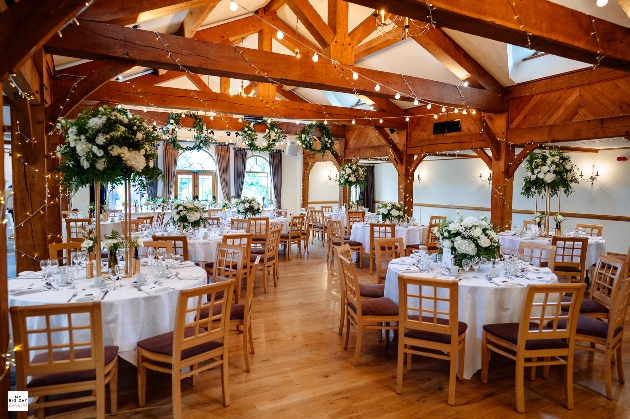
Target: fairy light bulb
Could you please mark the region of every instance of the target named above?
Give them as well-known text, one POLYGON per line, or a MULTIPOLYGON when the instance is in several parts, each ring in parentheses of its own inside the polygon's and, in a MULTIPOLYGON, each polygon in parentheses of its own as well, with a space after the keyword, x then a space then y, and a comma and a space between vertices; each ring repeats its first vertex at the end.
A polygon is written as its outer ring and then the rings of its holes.
POLYGON ((427 106, 427 109, 431 109, 432 108, 432 104, 430 102, 427 106))
POLYGON ((230 6, 230 10, 235 11, 237 11, 238 7, 238 5, 235 1, 231 0, 230 3, 229 8, 230 6))
POLYGON ((395 99, 398 100, 399 100, 401 96, 400 97, 400 93, 397 92, 395 96, 395 99))
POLYGON ((282 40, 284 37, 284 33, 282 31, 278 30, 276 36, 278 40, 282 40))
POLYGON ((380 91, 380 85, 377 83, 375 87, 375 91, 380 91))
POLYGON ((458 108, 454 108, 454 113, 458 114, 457 113, 459 112, 458 108))
POLYGON ((413 103, 414 103, 414 104, 416 107, 419 103, 418 99, 415 99, 413 103))
POLYGON ((353 71, 353 76, 352 76, 354 80, 357 80, 358 78, 358 73, 354 72, 353 71))
POLYGON ((327 125, 328 123, 328 121, 326 120, 324 120, 324 124, 327 125))
POLYGON ((444 112, 446 112, 446 108, 443 106, 441 111, 444 112))
POLYGON ((597 0, 596 3, 597 6, 600 7, 604 7, 606 4, 607 6, 608 0, 597 0))
POLYGON ((408 122, 409 122, 410 118, 408 116, 404 119, 408 122))
POLYGON ((352 124, 355 124, 356 123, 354 119, 352 120, 352 124))
POLYGON ((474 108, 471 112, 473 115, 476 114, 476 110, 474 108))
POLYGON ((379 122, 380 123, 382 124, 383 123, 383 119, 380 119, 379 122))
POLYGON ((462 114, 465 114, 463 115, 467 114, 467 110, 465 108, 462 112, 462 114))
POLYGON ((438 115, 436 114, 434 114, 434 119, 438 119, 438 115))
POLYGON ((312 61, 314 62, 318 62, 318 55, 316 51, 312 57, 312 61))

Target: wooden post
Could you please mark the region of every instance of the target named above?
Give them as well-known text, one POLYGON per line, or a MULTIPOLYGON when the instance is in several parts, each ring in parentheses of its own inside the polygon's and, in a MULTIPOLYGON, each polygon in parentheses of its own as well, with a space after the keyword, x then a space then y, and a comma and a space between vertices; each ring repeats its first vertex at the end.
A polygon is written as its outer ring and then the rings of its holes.
POLYGON ((496 226, 500 227, 500 231, 511 229, 512 215, 513 189, 513 175, 509 176, 509 167, 514 158, 514 148, 510 146, 504 141, 498 143, 499 146, 498 155, 493 155, 492 164, 492 179, 491 202, 491 222, 496 226))
POLYGON ((304 209, 308 206, 309 198, 309 183, 310 173, 315 163, 311 162, 303 163, 302 180, 302 200, 301 204, 304 209))
POLYGON ((220 93, 225 94, 230 94, 230 78, 222 77, 220 77, 220 93))
MULTIPOLYGON (((272 41, 273 35, 272 33, 273 29, 271 26, 264 24, 261 29, 258 33, 258 49, 261 51, 272 51, 272 41)), ((257 88, 257 95, 261 100, 266 101, 271 101, 275 100, 276 92, 276 85, 269 83, 258 83, 257 88)))
POLYGON ((346 1, 338 0, 328 0, 328 24, 335 34, 329 46, 324 49, 324 53, 333 60, 348 65, 354 65, 354 49, 355 45, 352 45, 348 33, 348 21, 349 5, 346 1))
MULTIPOLYGON (((5 222, 0 222, 0 300, 4 303, 0 305, 0 352, 5 352, 7 348, 9 340, 9 326, 8 299, 7 257, 6 226, 5 222)), ((6 189, 4 171, 4 148, 3 154, 0 160, 0 187, 2 187, 2 201, 0 207, 0 220, 4 221, 4 215, 6 200, 4 193, 6 189)), ((10 387, 10 374, 7 372, 0 381, 0 394, 5 396, 10 387)), ((8 400, 6 396, 0 398, 0 412, 7 412, 8 408, 7 404, 8 400)), ((0 366, 0 376, 2 376, 8 366, 4 366, 4 361, 0 366)), ((0 127, 3 127, 3 113, 0 111, 0 127)), ((4 96, 0 95, 0 109, 2 109, 4 96)))

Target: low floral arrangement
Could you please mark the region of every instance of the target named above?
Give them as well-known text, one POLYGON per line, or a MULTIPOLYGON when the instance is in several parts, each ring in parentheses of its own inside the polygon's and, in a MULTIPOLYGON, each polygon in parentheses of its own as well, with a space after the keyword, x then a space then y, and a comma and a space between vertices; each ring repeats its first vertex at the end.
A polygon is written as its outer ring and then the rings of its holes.
POLYGON ((323 160, 326 151, 332 152, 334 151, 335 139, 326 124, 319 122, 312 122, 314 123, 307 124, 302 132, 298 133, 296 137, 297 141, 303 149, 312 152, 321 154, 323 160), (313 128, 319 128, 322 134, 320 138, 315 137, 312 133, 313 128), (317 139, 319 143, 319 148, 315 148, 314 143, 317 139))
POLYGON ((277 145, 285 140, 286 136, 276 122, 270 120, 266 122, 267 128, 265 133, 263 136, 264 142, 262 146, 257 145, 258 137, 254 127, 254 123, 251 122, 246 124, 241 131, 242 140, 248 149, 253 151, 268 152, 273 150, 277 145))
POLYGON ((181 202, 175 201, 172 206, 172 214, 169 222, 174 225, 179 226, 183 229, 190 228, 199 228, 206 225, 206 221, 204 217, 207 211, 206 207, 199 202, 187 201, 181 202))
POLYGON ((562 215, 562 214, 558 212, 553 217, 553 218, 555 222, 558 226, 567 218, 562 215))
POLYGON ((365 184, 366 178, 366 171, 364 167, 357 164, 347 163, 342 166, 340 172, 338 181, 339 187, 348 186, 361 185, 365 184))
POLYGON ((118 249, 127 248, 127 243, 123 235, 114 229, 109 235, 105 235, 104 238, 105 239, 102 243, 103 248, 105 248, 111 253, 115 253, 118 249))
POLYGON ((144 244, 141 237, 139 236, 133 236, 132 239, 132 245, 134 249, 137 249, 144 246, 144 244))
POLYGON ((145 191, 148 181, 158 179, 162 171, 153 165, 157 158, 156 144, 160 139, 157 128, 148 126, 143 119, 122 108, 102 106, 94 110, 85 110, 74 120, 59 119, 56 127, 67 140, 57 148, 57 154, 62 159, 57 171, 62 174, 62 183, 71 192, 75 192, 81 187, 90 185, 97 181, 113 184, 121 184, 124 180, 129 179, 145 191))
POLYGON ((255 198, 247 197, 243 197, 235 201, 234 206, 236 209, 238 214, 246 218, 253 216, 259 215, 262 211, 261 205, 257 202, 255 198))
POLYGON ((496 258, 499 248, 499 244, 496 229, 488 220, 485 216, 478 219, 471 216, 465 218, 459 216, 454 220, 447 220, 441 223, 440 227, 435 227, 434 233, 439 234, 440 238, 440 245, 442 249, 449 248, 454 256, 455 264, 460 267, 463 260, 484 256, 489 259, 496 258))
POLYGON ((526 174, 521 194, 529 198, 539 195, 545 195, 548 189, 550 196, 555 196, 559 194, 561 189, 567 197, 574 191, 572 185, 579 183, 576 166, 572 163, 571 159, 568 155, 557 149, 551 149, 536 153, 532 153, 527 157, 526 164, 526 174))
POLYGON ((537 223, 541 223, 545 221, 546 216, 544 213, 536 212, 532 215, 534 215, 533 220, 537 223))
POLYGON ((97 240, 96 241, 96 237, 94 229, 89 228, 84 232, 83 237, 83 241, 81 245, 81 248, 85 250, 88 254, 94 252, 97 240))
POLYGON ((403 203, 397 202, 380 202, 377 207, 377 214, 379 214, 384 222, 390 222, 394 221, 398 222, 403 221, 406 217, 405 208, 403 203))

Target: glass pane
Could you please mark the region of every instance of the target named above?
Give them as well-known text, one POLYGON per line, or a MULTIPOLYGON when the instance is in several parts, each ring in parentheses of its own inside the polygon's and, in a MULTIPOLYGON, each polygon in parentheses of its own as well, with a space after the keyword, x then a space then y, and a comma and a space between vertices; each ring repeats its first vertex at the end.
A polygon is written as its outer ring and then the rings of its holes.
POLYGON ((208 153, 204 151, 199 151, 193 150, 191 151, 187 151, 179 155, 177 162, 177 169, 182 170, 191 170, 198 171, 203 170, 212 171, 216 170, 216 163, 213 157, 208 153))
POLYGON ((268 161, 261 156, 253 156, 247 159, 246 166, 246 172, 264 172, 269 173, 269 168, 268 161))
POLYGON ((261 203, 263 196, 267 200, 269 197, 269 175, 265 173, 246 173, 243 191, 242 195, 246 197, 252 197, 256 198, 261 203))
POLYGON ((203 201, 212 202, 214 197, 216 199, 213 195, 212 187, 213 181, 213 177, 210 175, 199 175, 199 200, 203 201))
POLYGON ((192 174, 179 174, 177 178, 178 183, 177 188, 177 194, 179 200, 191 200, 193 196, 193 179, 192 174))

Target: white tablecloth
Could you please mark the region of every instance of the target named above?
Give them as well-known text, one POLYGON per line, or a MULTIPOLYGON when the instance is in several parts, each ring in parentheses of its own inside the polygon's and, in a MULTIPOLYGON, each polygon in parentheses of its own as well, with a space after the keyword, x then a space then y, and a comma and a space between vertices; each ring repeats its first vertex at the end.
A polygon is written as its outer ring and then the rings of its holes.
MULTIPOLYGON (((587 268, 598 262, 600 255, 606 254, 605 241, 600 238, 589 238, 586 254, 586 266, 587 268)), ((534 240, 527 239, 512 235, 498 234, 501 249, 517 251, 521 241, 542 244, 551 244, 551 239, 547 238, 534 240)))
MULTIPOLYGON (((395 226, 395 237, 401 237, 405 246, 409 244, 421 244, 425 243, 427 228, 426 226, 407 227, 395 226)), ((365 249, 369 249, 370 243, 370 227, 368 224, 356 223, 352 226, 351 236, 351 240, 362 242, 365 249)))
POLYGON ((215 261, 216 251, 217 246, 222 240, 221 236, 216 238, 197 240, 189 240, 188 242, 189 256, 191 261, 198 262, 204 261, 207 262, 215 261))
MULTIPOLYGON (((481 358, 483 325, 488 324, 514 322, 519 322, 522 314, 523 304, 526 294, 526 286, 500 287, 489 281, 484 277, 486 272, 482 271, 478 273, 470 273, 459 282, 459 321, 467 323, 464 378, 469 380, 474 373, 481 368, 481 358)), ((386 278, 384 295, 399 304, 398 274, 406 267, 396 262, 410 261, 411 258, 394 259, 389 266, 386 278)), ((557 277, 549 272, 548 274, 537 274, 552 282, 557 282, 557 277)), ((539 284, 543 282, 519 279, 515 282, 525 285, 530 283, 539 284)), ((433 277, 434 273, 409 273, 413 276, 424 277, 433 277)), ((438 278, 445 277, 437 275, 438 278)))
MULTIPOLYGON (((173 330, 178 296, 178 291, 202 285, 207 282, 207 276, 204 269, 197 267, 178 268, 182 277, 193 274, 197 279, 163 279, 162 284, 175 289, 167 291, 149 295, 131 286, 132 278, 126 278, 122 280, 123 288, 112 290, 101 300, 104 344, 119 346, 119 356, 136 366, 136 345, 138 341, 173 330)), ((18 296, 9 296, 9 306, 32 306, 37 305, 66 303, 73 294, 73 290, 69 288, 63 288, 59 291, 48 291, 18 296)), ((20 278, 9 280, 8 285, 10 290, 35 284, 34 288, 44 286, 43 279, 20 278)), ((85 279, 83 271, 80 278, 76 282, 79 292, 92 286, 93 279, 85 279)), ((41 319, 39 324, 36 319, 31 319, 28 327, 32 329, 46 327, 41 319)), ((148 274, 147 281, 152 282, 156 279, 151 268, 142 267, 141 271, 148 274)))
POLYGON ((343 228, 346 228, 347 220, 347 214, 343 213, 325 213, 325 216, 330 216, 332 220, 341 221, 343 228))

